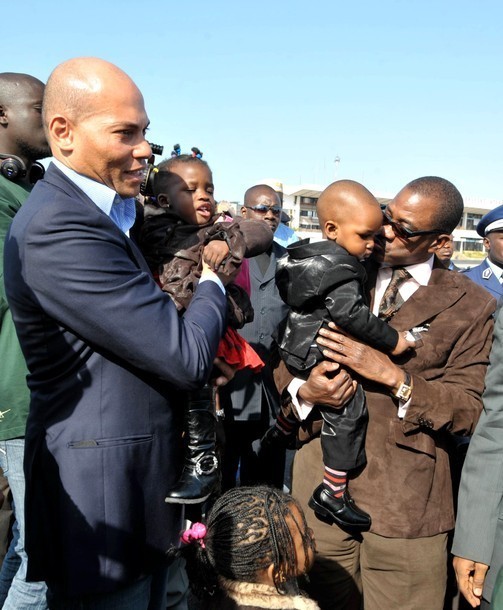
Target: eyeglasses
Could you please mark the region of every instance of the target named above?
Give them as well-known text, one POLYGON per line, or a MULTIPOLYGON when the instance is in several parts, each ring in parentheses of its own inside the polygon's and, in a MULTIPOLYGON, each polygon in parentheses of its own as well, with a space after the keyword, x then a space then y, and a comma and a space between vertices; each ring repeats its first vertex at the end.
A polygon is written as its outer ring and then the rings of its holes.
POLYGON ((278 206, 274 206, 270 207, 266 205, 262 204, 254 206, 243 206, 246 208, 254 211, 258 213, 259 214, 265 214, 270 211, 271 212, 275 215, 280 215, 282 208, 278 206))
POLYGON ((404 239, 409 239, 413 237, 425 235, 429 235, 440 234, 445 233, 445 231, 439 230, 423 230, 413 231, 396 222, 391 219, 387 213, 383 209, 383 224, 389 224, 397 237, 404 239))

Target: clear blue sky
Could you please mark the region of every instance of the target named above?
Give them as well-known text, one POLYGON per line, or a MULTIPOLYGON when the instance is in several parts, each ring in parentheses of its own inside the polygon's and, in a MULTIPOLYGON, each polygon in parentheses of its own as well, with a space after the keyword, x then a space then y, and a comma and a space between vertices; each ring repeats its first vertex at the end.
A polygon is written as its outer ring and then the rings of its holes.
POLYGON ((287 184, 331 182, 335 175, 334 158, 341 157, 336 177, 359 180, 377 194, 395 194, 407 181, 423 175, 439 175, 454 181, 464 196, 503 199, 503 3, 499 0, 454 0, 274 1, 237 2, 192 0, 136 2, 32 0, 12 6, 7 20, 2 19, 0 71, 27 72, 45 81, 57 63, 72 57, 93 55, 114 62, 131 75, 144 94, 151 125, 149 140, 164 145, 166 156, 177 141, 185 152, 197 145, 213 169, 217 199, 241 200, 244 190, 264 178, 278 178, 287 184))

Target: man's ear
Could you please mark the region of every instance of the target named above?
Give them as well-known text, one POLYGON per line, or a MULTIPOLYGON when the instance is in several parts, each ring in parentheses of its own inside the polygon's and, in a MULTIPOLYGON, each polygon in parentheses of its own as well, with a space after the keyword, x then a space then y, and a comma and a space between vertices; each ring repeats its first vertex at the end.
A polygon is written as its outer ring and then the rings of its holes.
POLYGON ((446 242, 450 241, 450 234, 441 234, 436 236, 436 237, 431 244, 429 250, 429 252, 433 253, 444 246, 446 242))
POLYGON ((242 217, 245 218, 247 217, 247 210, 245 206, 242 206, 240 212, 242 217))
POLYGON ((486 251, 487 252, 489 252, 490 248, 490 242, 488 238, 489 237, 484 237, 483 240, 483 244, 486 251))
POLYGON ((338 233, 338 225, 335 221, 331 220, 327 220, 322 228, 322 232, 326 238, 332 241, 336 241, 338 233))
POLYGON ((68 152, 73 151, 74 145, 74 134, 73 125, 70 120, 63 116, 59 115, 52 117, 49 127, 49 133, 52 141, 56 147, 63 151, 68 152))
POLYGON ((0 105, 0 125, 6 125, 8 124, 8 120, 5 106, 4 105, 0 105))

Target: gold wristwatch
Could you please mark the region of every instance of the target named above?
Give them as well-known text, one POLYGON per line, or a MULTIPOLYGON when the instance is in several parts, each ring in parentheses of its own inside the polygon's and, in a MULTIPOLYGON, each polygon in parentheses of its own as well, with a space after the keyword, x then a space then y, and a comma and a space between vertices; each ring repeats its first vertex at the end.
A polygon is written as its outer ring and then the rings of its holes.
POLYGON ((400 385, 396 393, 392 393, 393 396, 406 403, 410 399, 412 392, 412 380, 410 374, 404 371, 405 375, 405 379, 400 385))

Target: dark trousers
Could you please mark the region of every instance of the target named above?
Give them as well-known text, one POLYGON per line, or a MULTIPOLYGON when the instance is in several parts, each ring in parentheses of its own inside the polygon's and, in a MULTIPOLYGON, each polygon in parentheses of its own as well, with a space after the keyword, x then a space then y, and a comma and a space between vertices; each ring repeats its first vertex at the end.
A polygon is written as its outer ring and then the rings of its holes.
POLYGON ((334 470, 349 471, 364 465, 366 461, 365 450, 365 440, 368 418, 365 395, 361 385, 358 385, 355 393, 351 400, 341 409, 336 409, 317 405, 323 418, 323 422, 321 434, 321 443, 324 465, 334 470))

